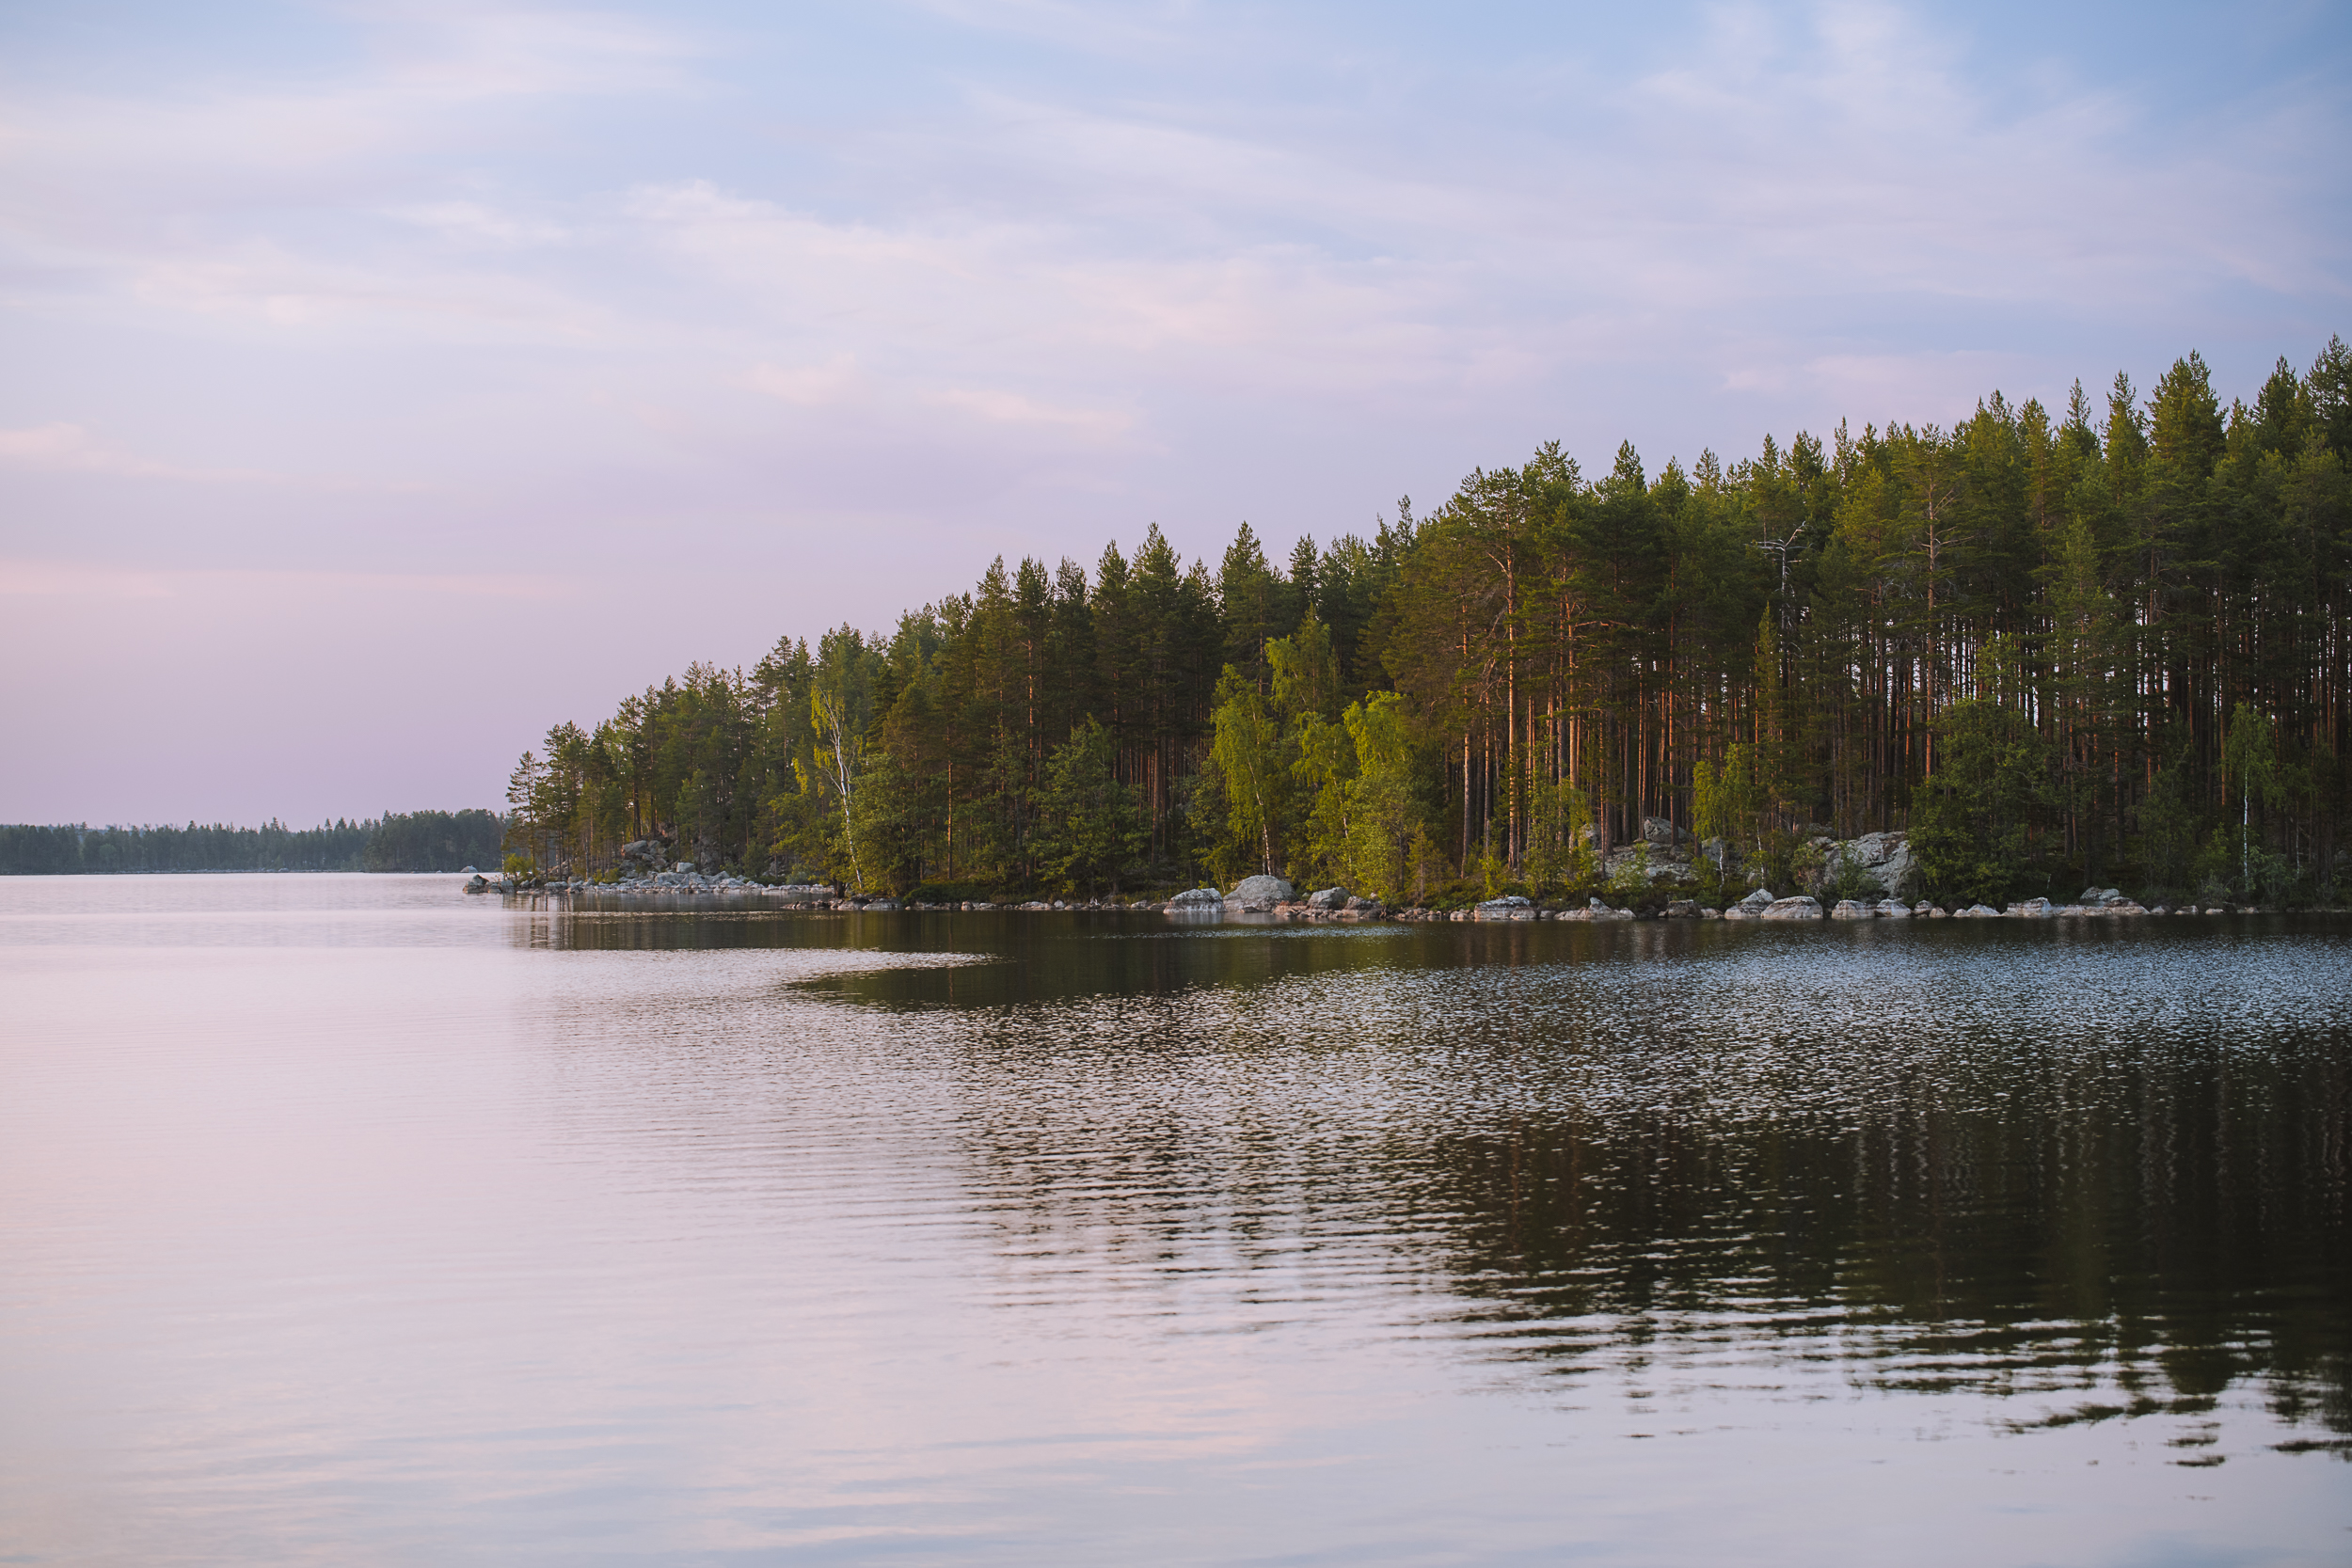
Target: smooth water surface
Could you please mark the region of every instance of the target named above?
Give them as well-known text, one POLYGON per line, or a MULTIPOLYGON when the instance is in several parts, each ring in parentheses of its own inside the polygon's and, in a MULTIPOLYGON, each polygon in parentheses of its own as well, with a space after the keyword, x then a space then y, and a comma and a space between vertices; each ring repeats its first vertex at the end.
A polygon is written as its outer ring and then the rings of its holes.
POLYGON ((0 879, 0 1561, 91 1563, 864 1562, 2343 1563, 2352 1560, 2352 926, 2318 919, 1282 928, 1137 916, 570 911, 460 896, 454 878, 216 877, 0 879))

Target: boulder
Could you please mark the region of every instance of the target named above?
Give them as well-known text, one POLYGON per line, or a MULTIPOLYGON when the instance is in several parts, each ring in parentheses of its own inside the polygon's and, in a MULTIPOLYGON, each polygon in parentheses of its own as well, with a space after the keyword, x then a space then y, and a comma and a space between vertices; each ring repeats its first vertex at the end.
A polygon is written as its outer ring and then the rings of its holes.
POLYGON ((1849 866, 1859 871, 1864 890, 1878 894, 1882 898, 1905 898, 1917 873, 1905 832, 1868 832, 1852 840, 1831 843, 1825 857, 1825 875, 1833 878, 1849 866))
POLYGON ((1535 916, 1535 909, 1531 900, 1521 895, 1505 895, 1481 903, 1474 908, 1474 918, 1480 921, 1533 920, 1535 916))
POLYGON ((1881 918, 1910 918, 1914 912, 1912 909, 1894 899, 1888 899, 1880 901, 1876 907, 1876 914, 1881 918))
POLYGON ((1375 914, 1380 911, 1383 907, 1377 899, 1359 896, 1349 896, 1344 907, 1346 912, 1360 914, 1375 914))
POLYGON ((1952 918, 1974 919, 1986 919, 2000 918, 2000 912, 1980 902, 1967 908, 1955 911, 1952 918))
POLYGON ((1664 911, 1663 917, 1669 919, 1689 919, 1697 918, 1699 914, 1698 908, 1694 900, 1687 899, 1671 900, 1664 911))
POLYGON ((1282 879, 1263 874, 1243 879, 1224 898, 1227 907, 1260 912, 1269 911, 1277 904, 1291 900, 1295 895, 1294 885, 1282 879))
POLYGON ((1775 902, 1774 895, 1767 889, 1759 888, 1750 893, 1740 901, 1742 906, 1758 911, 1775 902))
POLYGON ((1868 920, 1876 917, 1877 910, 1875 905, 1856 900, 1839 900, 1830 911, 1830 918, 1844 920, 1868 920))
POLYGON ((1225 900, 1223 895, 1214 886, 1191 889, 1178 894, 1170 899, 1168 906, 1170 911, 1204 911, 1221 908, 1225 900))
POLYGON ((1654 816, 1646 816, 1643 818, 1641 830, 1644 840, 1654 847, 1670 847, 1690 842, 1691 834, 1685 830, 1680 829, 1667 819, 1654 816))
POLYGON ((471 895, 480 895, 489 892, 490 883, 477 872, 463 885, 463 892, 471 895))
POLYGON ((1612 882, 1625 882, 1638 878, 1645 883, 1688 881, 1692 876, 1688 852, 1670 844, 1652 843, 1645 839, 1613 849, 1602 863, 1601 869, 1612 882))
POLYGON ((1822 919, 1823 912, 1818 901, 1807 895, 1797 895, 1772 901, 1762 911, 1761 918, 1768 921, 1805 921, 1822 919))
POLYGON ((682 875, 692 875, 696 870, 696 863, 691 861, 680 861, 675 863, 673 868, 675 873, 682 875))
POLYGON ((2007 916, 2022 918, 2049 918, 2056 912, 2049 899, 2045 897, 2037 897, 2010 905, 2004 912, 2007 916))
POLYGON ((1321 911, 1337 911, 1350 907, 1354 901, 1344 888, 1335 886, 1311 893, 1305 901, 1310 909, 1321 911))

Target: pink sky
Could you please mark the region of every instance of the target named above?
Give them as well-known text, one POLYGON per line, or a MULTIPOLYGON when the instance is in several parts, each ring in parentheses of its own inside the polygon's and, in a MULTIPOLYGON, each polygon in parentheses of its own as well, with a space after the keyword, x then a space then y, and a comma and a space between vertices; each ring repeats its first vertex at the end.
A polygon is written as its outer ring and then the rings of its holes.
POLYGON ((719 5, 588 10, 434 6, 87 7, 0 24, 0 692, 15 740, 0 762, 0 820, 294 819, 496 803, 517 752, 699 658, 730 665, 845 620, 869 627, 973 581, 993 555, 1093 558, 1159 522, 1187 553, 1215 555, 1244 517, 1275 546, 1369 528, 1401 493, 1434 506, 1465 473, 1559 437, 1592 468, 1629 437, 1652 466, 1851 420, 1949 420, 1993 388, 2050 399, 2201 349, 2227 396, 2348 326, 2344 160, 2346 27, 2335 11, 1780 6, 1474 10, 969 3, 748 12, 719 5))

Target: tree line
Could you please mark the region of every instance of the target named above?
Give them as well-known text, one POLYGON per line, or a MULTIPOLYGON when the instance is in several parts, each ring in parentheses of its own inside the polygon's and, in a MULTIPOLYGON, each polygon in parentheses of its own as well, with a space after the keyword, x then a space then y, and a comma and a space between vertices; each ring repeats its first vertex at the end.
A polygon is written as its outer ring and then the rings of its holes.
POLYGON ((255 829, 218 824, 176 826, 0 825, 0 875, 256 871, 440 872, 498 866, 506 825, 499 814, 486 810, 394 812, 363 820, 338 819, 311 829, 292 829, 274 819, 255 829))
POLYGON ((2339 873, 2352 579, 2352 351, 2336 338, 2299 373, 2283 358, 2258 389, 2223 405, 2198 354, 2177 360, 2144 396, 2121 373, 2098 400, 2076 384, 2061 410, 1993 393, 1956 425, 1840 425, 1725 464, 1710 451, 1651 474, 1629 444, 1596 475, 1553 443, 1517 466, 1473 471, 1440 507, 1274 559, 1246 523, 1216 564, 1184 562, 1157 528, 1092 563, 993 562, 972 590, 902 614, 895 630, 785 638, 750 672, 696 665, 588 727, 560 723, 511 777, 509 847, 531 863, 595 871, 649 834, 699 862, 875 891, 993 894, 1154 887, 1271 871, 1401 898, 1595 886, 1654 818, 1719 845, 1711 863, 1746 880, 1788 881, 1820 837, 1905 828, 1938 895, 1999 898, 2090 881, 2274 899, 2331 897, 2339 873))

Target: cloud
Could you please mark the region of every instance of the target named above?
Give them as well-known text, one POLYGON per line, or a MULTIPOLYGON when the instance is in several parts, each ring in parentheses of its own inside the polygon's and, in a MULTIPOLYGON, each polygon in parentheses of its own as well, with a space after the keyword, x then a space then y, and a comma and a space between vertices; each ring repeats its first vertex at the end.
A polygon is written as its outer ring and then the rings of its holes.
POLYGON ((1148 0, 1115 4, 1079 3, 1075 0, 916 0, 913 8, 964 27, 1019 37, 1063 49, 1119 58, 1136 59, 1197 44, 1198 8, 1178 0, 1148 0))
POLYGON ((571 238, 571 230, 560 224, 523 216, 478 200, 453 200, 387 210, 389 215, 454 240, 513 249, 563 244, 571 238))
POLYGON ((392 90, 469 101, 589 95, 630 96, 691 89, 693 64, 708 53, 708 45, 675 27, 644 17, 552 7, 509 8, 456 4, 389 6, 376 12, 380 53, 388 62, 387 80, 392 90))
POLYGON ((951 388, 933 395, 932 401, 943 406, 962 410, 994 423, 1071 431, 1097 438, 1112 437, 1124 433, 1134 423, 1131 416, 1117 411, 1045 404, 1015 392, 992 388, 951 388))
POLYGON ((428 482, 392 478, 358 478, 329 474, 303 474, 246 467, 204 467, 156 460, 105 442, 83 426, 68 422, 52 422, 22 429, 0 429, 0 469, 30 473, 60 473, 151 480, 208 486, 246 486, 311 495, 363 494, 415 496, 432 493, 437 487, 428 482))
MULTIPOLYGON (((73 594, 196 594, 202 583, 156 565, 319 570, 326 594, 394 558, 450 619, 483 632, 468 595, 529 602, 540 562, 595 581, 728 598, 726 622, 626 623, 595 678, 721 637, 890 616, 964 583, 991 554, 1081 557, 1158 521, 1187 553, 1215 552, 1236 520, 1326 537, 1556 436, 1593 464, 1628 437, 1652 460, 1863 420, 1949 420, 1996 385, 2021 400, 2202 347, 2226 388, 2337 331, 2352 277, 2352 172, 2313 152, 2352 136, 2341 24, 2268 20, 2290 37, 2219 71, 2188 44, 2245 31, 2183 12, 2137 19, 2128 68, 2090 25, 2012 29, 1977 10, 1870 3, 1422 10, 964 0, 733 10, 691 3, 660 10, 391 4, 309 12, 311 27, 255 39, 230 21, 174 37, 164 56, 0 20, 0 499, 20 553, 72 539, 100 577, 16 563, 11 594, 43 594, 71 633, 73 594)), ((435 651, 389 641, 364 658, 432 671, 435 651)), ((519 615, 511 663, 548 670, 519 615)))
POLYGON ((80 425, 57 422, 19 430, 0 430, 0 466, 26 469, 210 482, 263 480, 269 476, 243 471, 194 468, 150 460, 105 445, 80 425))
POLYGON ((752 388, 767 396, 802 407, 818 407, 839 404, 850 400, 863 386, 854 356, 844 353, 835 355, 822 364, 791 368, 764 363, 754 368, 744 379, 752 388))

